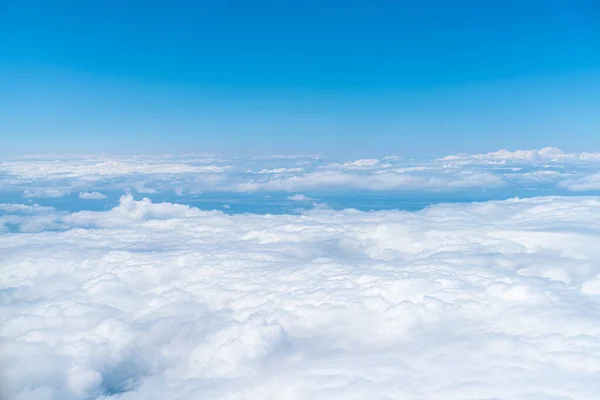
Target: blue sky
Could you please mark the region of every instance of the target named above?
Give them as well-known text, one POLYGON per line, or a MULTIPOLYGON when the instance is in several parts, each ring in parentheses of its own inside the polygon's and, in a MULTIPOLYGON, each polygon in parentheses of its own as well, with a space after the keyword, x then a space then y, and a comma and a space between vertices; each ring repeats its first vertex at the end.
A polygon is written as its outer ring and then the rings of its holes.
POLYGON ((426 157, 456 153, 556 146, 568 151, 599 151, 600 145, 600 5, 594 1, 252 1, 105 1, 101 2, 0 0, 0 93, 0 132, 3 155, 46 152, 160 153, 169 152, 207 152, 244 155, 261 154, 323 153, 334 156, 363 157, 396 154, 426 157))

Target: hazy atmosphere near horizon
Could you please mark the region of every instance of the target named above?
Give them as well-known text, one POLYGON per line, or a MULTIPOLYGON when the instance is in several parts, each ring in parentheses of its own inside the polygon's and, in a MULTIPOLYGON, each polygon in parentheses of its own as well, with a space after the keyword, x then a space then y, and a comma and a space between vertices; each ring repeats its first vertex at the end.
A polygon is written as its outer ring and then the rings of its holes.
POLYGON ((211 1, 92 1, 0 0, 0 399, 15 400, 364 400, 596 400, 600 398, 600 44, 600 2, 592 0, 211 1))

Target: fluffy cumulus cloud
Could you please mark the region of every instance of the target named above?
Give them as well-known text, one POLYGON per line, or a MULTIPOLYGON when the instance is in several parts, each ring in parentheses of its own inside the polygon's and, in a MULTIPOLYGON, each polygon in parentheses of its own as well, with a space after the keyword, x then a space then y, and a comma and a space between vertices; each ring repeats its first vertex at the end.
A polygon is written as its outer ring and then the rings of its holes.
POLYGON ((0 217, 0 308, 1 365, 3 398, 23 400, 141 399, 518 399, 522 400, 595 399, 600 397, 600 198, 591 197, 551 197, 434 206, 418 212, 334 210, 320 209, 297 215, 226 214, 177 204, 137 201, 128 194, 111 211, 66 213, 48 207, 3 205, 0 217))
POLYGON ((446 191, 501 189, 527 190, 542 185, 553 194, 563 194, 567 192, 587 192, 591 194, 599 191, 600 153, 567 153, 555 148, 545 148, 538 150, 499 151, 483 154, 449 156, 437 159, 415 160, 389 156, 378 159, 338 160, 310 156, 243 158, 220 157, 207 155, 112 157, 107 156, 69 157, 33 157, 0 161, 0 192, 19 192, 30 198, 56 196, 76 192, 96 192, 121 191, 129 188, 139 193, 156 194, 178 190, 182 193, 191 194, 211 192, 247 193, 264 192, 305 192, 309 195, 322 190, 349 191, 409 191, 413 190, 446 191))

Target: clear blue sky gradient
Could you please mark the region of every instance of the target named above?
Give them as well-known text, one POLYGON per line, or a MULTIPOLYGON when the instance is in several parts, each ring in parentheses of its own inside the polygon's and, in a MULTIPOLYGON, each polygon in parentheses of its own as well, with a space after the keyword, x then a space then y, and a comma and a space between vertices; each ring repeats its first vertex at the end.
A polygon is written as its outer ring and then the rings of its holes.
POLYGON ((0 0, 0 153, 4 155, 46 152, 160 153, 169 152, 209 152, 250 155, 255 154, 323 153, 334 156, 376 156, 390 154, 427 157, 453 153, 556 146, 568 151, 600 151, 600 2, 594 0, 412 1, 238 1, 216 0, 190 1, 92 1, 0 0))

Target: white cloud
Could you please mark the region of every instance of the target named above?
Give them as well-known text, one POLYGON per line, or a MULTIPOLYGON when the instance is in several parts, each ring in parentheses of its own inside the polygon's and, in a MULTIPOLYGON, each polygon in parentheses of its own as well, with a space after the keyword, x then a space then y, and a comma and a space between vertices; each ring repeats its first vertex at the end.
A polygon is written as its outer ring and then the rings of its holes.
POLYGON ((600 173, 594 173, 596 174, 587 175, 579 178, 571 179, 566 179, 559 183, 561 186, 575 192, 600 190, 600 173))
POLYGON ((31 205, 17 204, 12 204, 0 203, 0 210, 9 213, 36 213, 42 211, 52 211, 55 209, 52 207, 46 207, 35 204, 31 205))
POLYGON ((267 169, 263 169, 258 172, 260 174, 280 174, 289 173, 300 172, 304 171, 304 168, 300 167, 297 167, 293 168, 283 168, 267 169))
POLYGON ((79 193, 79 197, 80 199, 93 200, 100 200, 105 199, 108 197, 107 196, 99 192, 81 192, 79 193))
POLYGON ((62 197, 71 193, 69 190, 57 189, 34 189, 32 190, 25 190, 21 195, 25 198, 55 198, 62 197))
POLYGON ((367 168, 376 166, 380 164, 380 160, 376 159, 361 159, 351 162, 347 162, 340 165, 338 165, 342 168, 347 169, 352 169, 367 168))
POLYGON ((303 194, 295 194, 287 197, 289 200, 302 202, 304 201, 308 201, 313 200, 310 198, 303 194))
POLYGON ((264 191, 286 191, 313 190, 321 188, 335 188, 375 190, 394 190, 421 189, 444 190, 462 188, 498 187, 504 184, 504 180, 502 176, 492 174, 487 172, 466 170, 457 172, 434 175, 411 175, 404 172, 386 171, 370 174, 353 174, 340 171, 326 170, 287 177, 279 177, 263 181, 257 181, 239 184, 236 189, 241 192, 264 191))
POLYGON ((1 216, 28 233, 1 232, 0 330, 3 389, 7 398, 69 400, 116 397, 122 400, 171 399, 454 399, 596 399, 600 394, 600 330, 598 277, 600 273, 600 199, 595 197, 554 197, 434 206, 415 213, 392 211, 374 212, 315 210, 299 215, 231 215, 168 203, 156 204, 123 196, 118 207, 106 212, 65 213, 50 209, 28 209, 28 213, 1 216))
POLYGON ((596 184, 596 175, 600 173, 600 153, 567 153, 555 148, 546 148, 538 150, 499 151, 483 154, 449 156, 433 160, 406 160, 395 157, 385 157, 381 159, 362 159, 344 162, 315 157, 220 158, 209 156, 148 156, 126 157, 95 156, 62 158, 25 158, 0 161, 0 192, 24 192, 29 197, 39 197, 45 194, 58 195, 62 193, 120 191, 131 187, 139 193, 156 194, 176 190, 187 195, 200 193, 273 191, 300 192, 327 190, 411 191, 415 190, 448 191, 497 188, 518 189, 530 189, 536 185, 543 185, 554 194, 562 194, 566 191, 600 191, 600 186, 596 184))
POLYGON ((526 162, 541 162, 556 161, 560 162, 571 161, 600 161, 600 153, 566 153, 557 148, 551 147, 547 147, 539 150, 524 150, 510 151, 505 149, 489 153, 481 154, 466 155, 462 154, 443 157, 441 160, 448 161, 490 162, 505 162, 509 161, 526 162))
POLYGON ((34 159, 6 161, 0 163, 0 171, 14 175, 32 179, 41 178, 45 179, 52 178, 74 178, 83 177, 94 178, 112 176, 118 176, 138 174, 146 175, 151 174, 178 174, 222 172, 229 166, 203 165, 197 165, 197 160, 192 159, 186 164, 186 160, 158 159, 148 156, 141 157, 107 157, 73 158, 57 160, 34 159))

